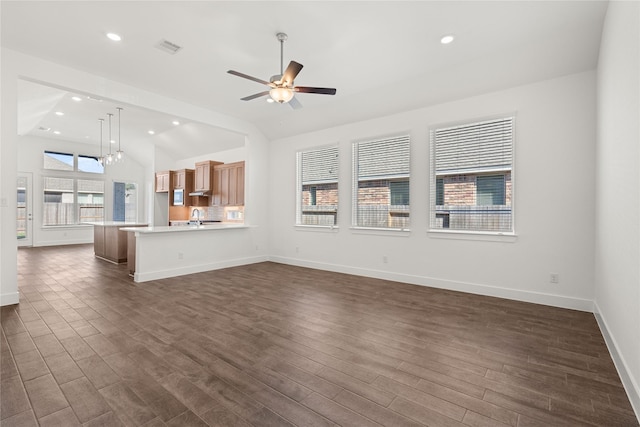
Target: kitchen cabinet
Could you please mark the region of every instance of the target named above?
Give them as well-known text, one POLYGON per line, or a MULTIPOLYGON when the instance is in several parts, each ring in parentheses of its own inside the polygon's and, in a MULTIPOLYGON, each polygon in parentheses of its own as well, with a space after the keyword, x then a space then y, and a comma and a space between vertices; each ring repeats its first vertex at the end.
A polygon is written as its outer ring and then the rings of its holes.
POLYGON ((113 222, 104 221, 104 222, 93 223, 94 229, 94 253, 96 257, 116 264, 126 262, 128 254, 127 249, 127 233, 121 230, 122 227, 147 227, 146 223, 142 224, 113 221, 113 222))
POLYGON ((194 191, 200 191, 209 192, 213 190, 213 186, 215 181, 214 174, 214 169, 216 165, 220 165, 223 163, 211 161, 203 161, 201 162, 197 162, 195 166, 195 179, 194 181, 195 187, 194 191))
POLYGON ((173 189, 185 189, 185 194, 193 191, 194 169, 182 169, 180 170, 174 171, 174 182, 173 189))
POLYGON ((219 165, 214 166, 214 178, 213 201, 213 205, 224 206, 240 206, 244 205, 244 161, 219 165))
POLYGON ((174 202, 173 191, 176 189, 183 189, 184 191, 183 196, 184 200, 184 204, 180 206, 188 206, 192 205, 197 204, 188 194, 194 191, 194 169, 183 169, 175 171, 171 171, 172 176, 171 193, 170 203, 173 207, 174 202))
POLYGON ((171 184, 170 179, 171 174, 170 171, 163 171, 159 172, 156 172, 155 179, 156 177, 156 192, 169 192, 171 184))

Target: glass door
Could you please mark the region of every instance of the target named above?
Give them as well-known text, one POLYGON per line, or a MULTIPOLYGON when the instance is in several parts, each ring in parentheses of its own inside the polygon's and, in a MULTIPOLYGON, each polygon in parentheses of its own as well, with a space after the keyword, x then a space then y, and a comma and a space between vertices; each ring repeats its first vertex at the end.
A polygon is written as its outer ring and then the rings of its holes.
POLYGON ((32 194, 32 173, 18 173, 17 184, 17 198, 16 227, 18 246, 32 246, 33 215, 32 210, 33 199, 32 194))

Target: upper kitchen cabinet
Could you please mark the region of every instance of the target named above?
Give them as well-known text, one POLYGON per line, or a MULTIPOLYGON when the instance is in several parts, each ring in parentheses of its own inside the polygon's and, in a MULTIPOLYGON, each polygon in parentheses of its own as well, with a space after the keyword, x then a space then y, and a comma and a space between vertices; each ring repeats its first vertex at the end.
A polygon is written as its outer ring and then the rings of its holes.
POLYGON ((171 175, 170 171, 162 171, 160 172, 156 172, 155 176, 156 180, 155 191, 158 192, 170 192, 171 181, 170 179, 171 175))
POLYGON ((174 182, 173 189, 184 189, 186 193, 193 191, 194 175, 194 169, 182 169, 180 170, 174 171, 174 182))
POLYGON ((213 190, 214 181, 214 168, 216 165, 220 165, 223 163, 211 161, 203 161, 201 162, 197 162, 195 166, 195 191, 197 192, 201 191, 208 192, 213 190))
POLYGON ((244 169, 245 161, 219 165, 214 166, 214 178, 213 201, 213 205, 224 206, 240 206, 244 205, 244 169))

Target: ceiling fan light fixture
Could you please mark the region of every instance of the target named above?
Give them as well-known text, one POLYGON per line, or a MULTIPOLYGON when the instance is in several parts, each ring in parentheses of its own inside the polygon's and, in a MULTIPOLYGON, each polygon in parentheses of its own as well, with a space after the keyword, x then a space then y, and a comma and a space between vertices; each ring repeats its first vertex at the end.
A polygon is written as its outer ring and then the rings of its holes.
POLYGON ((275 87, 277 88, 272 88, 269 92, 271 98, 275 101, 282 104, 289 102, 293 98, 294 94, 292 89, 285 87, 275 87))

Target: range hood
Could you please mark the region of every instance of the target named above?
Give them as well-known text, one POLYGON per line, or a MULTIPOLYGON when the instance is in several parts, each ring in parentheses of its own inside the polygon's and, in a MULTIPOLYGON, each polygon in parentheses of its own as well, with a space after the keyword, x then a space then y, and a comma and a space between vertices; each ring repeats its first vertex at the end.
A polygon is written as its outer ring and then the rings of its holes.
POLYGON ((209 195, 209 191, 197 191, 189 193, 189 196, 193 196, 208 197, 209 195))

